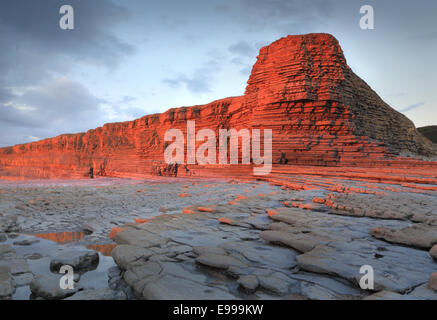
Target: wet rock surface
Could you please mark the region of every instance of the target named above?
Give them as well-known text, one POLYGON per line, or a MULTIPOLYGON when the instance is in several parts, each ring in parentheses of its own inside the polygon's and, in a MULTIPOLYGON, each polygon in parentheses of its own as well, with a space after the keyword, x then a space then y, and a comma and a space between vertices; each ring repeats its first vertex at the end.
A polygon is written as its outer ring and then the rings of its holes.
POLYGON ((97 252, 93 251, 85 251, 68 251, 64 252, 57 256, 52 259, 50 263, 50 269, 58 271, 64 265, 68 265, 72 267, 75 271, 80 272, 86 270, 93 270, 97 268, 99 261, 99 256, 97 252))
POLYGON ((0 300, 12 299, 11 298, 12 296, 15 291, 15 283, 10 271, 10 268, 5 266, 0 266, 0 300))
POLYGON ((431 226, 424 224, 419 223, 402 229, 393 229, 381 227, 374 228, 369 232, 373 237, 384 240, 389 242, 411 246, 420 248, 425 249, 431 249, 437 242, 437 229, 435 226, 431 226))
POLYGON ((30 284, 30 289, 33 294, 38 297, 49 300, 56 300, 65 298, 70 296, 74 294, 78 289, 65 289, 61 288, 60 283, 61 279, 61 275, 49 274, 51 275, 36 275, 30 284))
POLYGON ((77 293, 65 299, 66 300, 126 300, 127 298, 126 294, 124 292, 120 291, 117 292, 110 289, 104 288, 102 289, 94 289, 84 290, 77 293))
MULTIPOLYGON (((341 181, 337 182, 359 191, 346 193, 322 186, 306 190, 272 185, 265 182, 209 181, 136 182, 127 180, 116 182, 96 179, 94 185, 21 187, 5 188, 9 200, 0 202, 0 210, 16 217, 15 227, 22 232, 5 232, 6 241, 0 244, 0 265, 11 271, 2 271, 2 298, 26 297, 49 299, 108 300, 131 299, 417 299, 436 299, 434 284, 429 278, 437 269, 434 246, 436 196, 432 191, 416 192, 394 192, 386 185, 373 185, 341 181), (73 265, 78 272, 75 292, 58 292, 60 274, 53 271, 63 264, 73 265), (374 271, 374 290, 363 290, 360 286, 360 267, 370 264, 374 271), (26 204, 33 199, 47 197, 53 197, 49 205, 26 204), (66 215, 58 212, 61 207, 71 208, 66 215), (376 200, 381 202, 380 210, 372 212, 377 205, 376 200), (369 194, 377 189, 382 194, 369 194), (366 208, 366 214, 357 208, 366 208), (189 193, 191 197, 178 197, 189 193)), ((321 185, 333 184, 331 178, 325 182, 318 180, 321 185)))

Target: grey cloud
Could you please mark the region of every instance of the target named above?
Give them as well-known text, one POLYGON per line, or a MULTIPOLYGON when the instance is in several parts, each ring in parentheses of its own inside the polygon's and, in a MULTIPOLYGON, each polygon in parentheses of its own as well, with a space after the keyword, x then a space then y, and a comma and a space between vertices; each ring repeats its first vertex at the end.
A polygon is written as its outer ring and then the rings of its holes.
POLYGON ((67 130, 75 132, 83 131, 101 124, 109 119, 101 109, 101 105, 104 101, 94 96, 83 84, 60 77, 83 64, 105 67, 109 70, 117 68, 124 58, 135 52, 135 47, 127 43, 113 33, 114 27, 129 20, 131 14, 129 10, 116 4, 109 0, 69 0, 68 4, 74 7, 75 29, 67 31, 60 29, 59 24, 60 15, 59 10, 64 3, 57 0, 46 0, 36 2, 32 0, 5 0, 0 3, 0 146, 27 142, 37 138, 54 136, 67 130))
POLYGON ((37 5, 31 0, 15 0, 13 1, 1 1, 0 6, 0 28, 2 32, 2 43, 9 42, 11 48, 26 44, 34 49, 38 53, 44 53, 50 56, 58 54, 84 62, 111 67, 117 66, 124 55, 132 53, 135 48, 110 33, 114 26, 129 19, 130 13, 126 8, 118 6, 107 0, 95 0, 91 1, 73 0, 67 2, 74 8, 75 18, 75 29, 67 31, 59 29, 59 21, 60 17, 59 10, 62 4, 57 0, 49 0, 39 1, 37 5))
POLYGON ((121 100, 120 101, 121 104, 127 104, 132 102, 136 100, 136 98, 131 96, 123 96, 121 100))
POLYGON ((66 124, 69 127, 84 129, 84 124, 95 123, 96 110, 103 101, 93 96, 88 89, 79 83, 71 81, 65 78, 61 78, 39 87, 28 90, 23 95, 15 95, 11 102, 7 105, 1 105, 0 122, 6 124, 24 127, 29 129, 36 128, 42 128, 46 126, 57 127, 64 127, 66 124))
POLYGON ((0 85, 4 88, 34 86, 45 80, 53 79, 54 74, 61 75, 68 72, 76 62, 103 66, 110 69, 116 68, 124 57, 134 52, 134 47, 126 43, 111 33, 114 26, 124 21, 128 21, 129 13, 125 8, 118 6, 108 0, 98 0, 90 1, 72 0, 68 2, 73 6, 75 14, 75 30, 60 30, 59 23, 60 16, 59 11, 61 4, 58 0, 50 0, 38 1, 37 6, 33 0, 7 0, 0 2, 0 69, 0 85))
POLYGON ((255 54, 257 50, 256 50, 255 46, 252 45, 245 41, 242 41, 235 43, 229 47, 229 51, 232 53, 239 55, 245 56, 249 56, 255 54))
POLYGON ((299 33, 309 26, 319 26, 329 19, 336 9, 336 2, 332 0, 314 0, 310 1, 300 0, 238 0, 233 1, 232 10, 226 6, 216 6, 216 12, 232 18, 234 20, 238 21, 245 30, 249 32, 257 32, 262 31, 266 28, 275 29, 285 34, 290 33, 299 33))
POLYGON ((210 92, 213 80, 216 73, 221 69, 219 61, 220 58, 214 58, 209 60, 194 71, 192 75, 187 75, 181 74, 175 77, 171 77, 163 79, 162 83, 169 85, 170 87, 177 88, 183 86, 188 90, 193 93, 205 93, 210 92))
POLYGON ((250 43, 246 41, 240 41, 229 46, 228 50, 233 56, 230 61, 235 64, 243 67, 239 72, 244 76, 249 76, 256 57, 258 53, 260 48, 268 44, 268 42, 262 42, 250 43))
MULTIPOLYGON (((110 115, 102 109, 102 105, 111 103, 93 95, 87 88, 80 83, 63 78, 59 78, 44 85, 28 90, 20 96, 15 95, 9 104, 0 104, 0 146, 22 143, 31 141, 35 138, 47 138, 63 133, 67 130, 71 133, 82 132, 112 120, 110 115)), ((119 104, 114 106, 110 105, 112 115, 117 119, 128 120, 141 116, 144 112, 141 108, 125 106, 127 101, 134 101, 136 98, 126 96, 121 99, 119 104)))

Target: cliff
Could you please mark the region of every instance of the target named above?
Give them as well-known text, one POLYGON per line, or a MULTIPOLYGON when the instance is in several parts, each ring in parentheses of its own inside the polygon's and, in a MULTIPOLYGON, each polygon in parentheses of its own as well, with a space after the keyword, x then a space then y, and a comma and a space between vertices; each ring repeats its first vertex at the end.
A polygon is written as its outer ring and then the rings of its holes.
POLYGON ((257 61, 252 70, 244 96, 221 99, 204 105, 171 109, 161 114, 149 115, 133 121, 107 124, 102 127, 81 134, 66 135, 31 143, 0 149, 0 177, 30 177, 41 178, 64 177, 84 177, 92 165, 97 176, 142 177, 149 175, 242 176, 250 174, 249 166, 211 165, 204 166, 184 165, 177 168, 165 164, 163 157, 165 148, 164 133, 171 128, 181 129, 186 136, 186 120, 196 120, 196 131, 207 127, 217 132, 221 128, 273 129, 273 162, 303 165, 332 166, 386 166, 388 161, 398 161, 401 153, 406 152, 424 156, 436 155, 435 147, 418 132, 410 120, 389 106, 362 80, 348 67, 339 43, 333 36, 326 34, 309 34, 283 38, 261 49, 257 61))

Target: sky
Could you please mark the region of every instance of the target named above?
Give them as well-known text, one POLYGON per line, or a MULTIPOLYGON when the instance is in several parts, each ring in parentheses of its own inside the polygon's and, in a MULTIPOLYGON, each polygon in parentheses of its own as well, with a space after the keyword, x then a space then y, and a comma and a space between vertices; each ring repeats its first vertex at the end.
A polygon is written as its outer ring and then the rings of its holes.
POLYGON ((348 63, 357 75, 363 79, 390 105, 410 118, 416 126, 437 125, 436 59, 437 45, 437 0, 400 1, 392 0, 182 0, 1 0, 0 5, 0 147, 30 142, 67 133, 83 132, 110 122, 127 121, 176 107, 204 104, 217 99, 244 94, 251 69, 260 48, 284 36, 318 32, 332 33, 340 42, 348 63), (373 5, 375 17, 375 30, 361 30, 359 23, 361 18, 360 9, 362 5, 373 5), (71 5, 74 10, 74 30, 62 30, 59 26, 61 5, 71 5))

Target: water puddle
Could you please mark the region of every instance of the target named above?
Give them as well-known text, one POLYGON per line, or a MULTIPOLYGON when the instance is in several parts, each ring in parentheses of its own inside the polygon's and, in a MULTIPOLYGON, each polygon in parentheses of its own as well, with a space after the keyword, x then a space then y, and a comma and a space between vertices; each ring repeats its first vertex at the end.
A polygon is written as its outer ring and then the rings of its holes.
MULTIPOLYGON (((29 235, 25 234, 16 234, 15 236, 9 237, 7 241, 1 244, 8 244, 15 249, 17 256, 21 256, 27 259, 31 272, 35 275, 41 274, 46 275, 53 273, 50 269, 50 263, 53 258, 64 251, 89 249, 98 252, 99 256, 99 263, 96 269, 81 274, 80 280, 77 284, 79 288, 88 289, 93 289, 108 288, 108 270, 116 265, 111 256, 111 252, 116 245, 114 244, 78 244, 86 235, 82 232, 59 232, 55 233, 50 233, 29 235), (27 245, 22 245, 23 241, 31 243, 27 245), (34 242, 36 238, 39 242, 34 242)), ((14 300, 26 300, 33 299, 29 285, 16 287, 16 291, 12 298, 14 300)))
POLYGON ((62 244, 80 242, 78 241, 82 240, 86 233, 82 232, 58 232, 56 233, 55 233, 34 234, 35 237, 52 241, 58 244, 62 244))
POLYGON ((101 245, 87 245, 86 247, 87 249, 91 249, 98 252, 104 256, 111 256, 111 253, 113 249, 118 245, 115 244, 105 244, 101 245))

